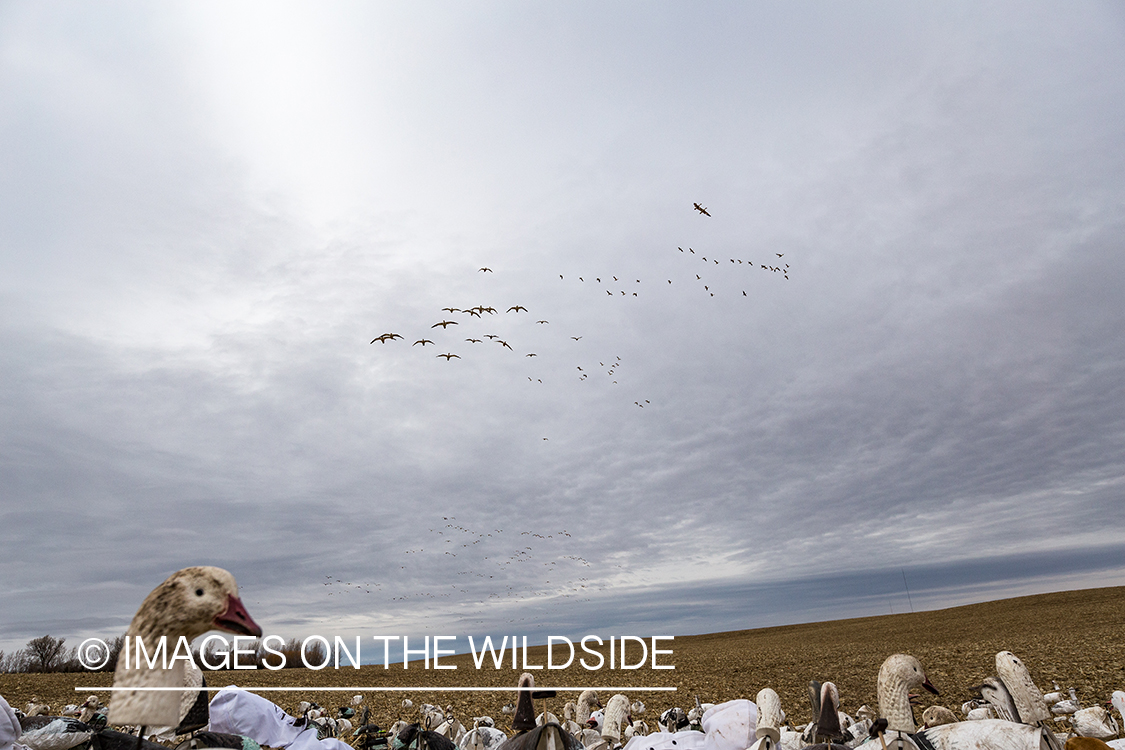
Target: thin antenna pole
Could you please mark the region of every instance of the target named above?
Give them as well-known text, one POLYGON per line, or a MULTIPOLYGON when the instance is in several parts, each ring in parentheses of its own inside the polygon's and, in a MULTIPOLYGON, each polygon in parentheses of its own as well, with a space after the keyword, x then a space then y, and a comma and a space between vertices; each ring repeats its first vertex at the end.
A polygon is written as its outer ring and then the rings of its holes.
POLYGON ((908 598, 908 602, 910 606, 911 613, 913 613, 912 601, 910 595, 909 589, 906 578, 904 569, 902 569, 902 574, 906 591, 908 598))

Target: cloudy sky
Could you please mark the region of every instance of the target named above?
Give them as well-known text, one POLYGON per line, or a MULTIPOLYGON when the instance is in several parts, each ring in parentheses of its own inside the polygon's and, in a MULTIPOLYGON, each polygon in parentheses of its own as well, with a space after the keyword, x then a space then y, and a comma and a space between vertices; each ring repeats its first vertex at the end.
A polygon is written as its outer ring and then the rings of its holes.
POLYGON ((178 567, 212 563, 235 573, 250 612, 269 634, 312 634, 684 634, 940 607, 1049 590, 1125 584, 1125 247, 1125 12, 1119 3, 781 3, 0 3, 0 397, 0 650, 46 633, 77 641, 121 633, 145 594, 178 567))

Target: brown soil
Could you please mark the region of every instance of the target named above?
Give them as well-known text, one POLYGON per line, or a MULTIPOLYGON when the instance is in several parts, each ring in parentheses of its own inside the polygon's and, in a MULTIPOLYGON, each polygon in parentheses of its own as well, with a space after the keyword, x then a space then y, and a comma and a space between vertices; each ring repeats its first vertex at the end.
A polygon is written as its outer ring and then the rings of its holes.
MULTIPOLYGON (((957 711, 984 677, 995 673, 995 652, 1010 649, 1027 664, 1038 686, 1050 690, 1052 679, 1065 688, 1073 686, 1084 705, 1107 701, 1114 689, 1125 689, 1125 586, 1045 594, 932 611, 683 637, 659 645, 675 651, 660 662, 675 664, 675 670, 587 671, 576 663, 566 670, 534 672, 541 687, 590 686, 675 686, 675 694, 625 690, 630 700, 643 700, 649 709, 643 718, 652 725, 659 712, 673 705, 690 708, 695 700, 716 703, 735 698, 752 698, 767 685, 778 692, 792 723, 803 723, 811 718, 806 686, 810 679, 834 681, 839 686, 843 710, 853 713, 861 704, 876 705, 875 680, 880 665, 888 655, 901 652, 918 656, 941 696, 922 695, 922 705, 941 704, 957 711)), ((457 664, 458 670, 423 670, 420 665, 365 666, 361 669, 216 672, 207 674, 208 685, 349 687, 466 686, 514 687, 520 670, 493 669, 490 661, 478 672, 468 656, 442 657, 442 663, 457 664)), ((373 721, 386 726, 398 718, 415 719, 399 708, 403 698, 440 705, 452 704, 463 722, 476 715, 491 714, 504 729, 509 725, 499 708, 514 700, 515 692, 496 693, 379 692, 366 694, 373 721)), ((111 674, 50 674, 46 675, 0 675, 0 695, 19 708, 34 697, 56 708, 83 700, 87 692, 75 693, 75 686, 111 685, 111 674)), ((324 693, 304 692, 263 693, 291 712, 300 700, 313 700, 325 706, 348 705, 354 691, 324 693)), ((574 693, 560 693, 547 706, 560 715, 564 701, 575 699, 574 693)), ((530 664, 545 664, 545 647, 528 649, 530 664)), ((603 704, 616 691, 601 690, 603 704)))

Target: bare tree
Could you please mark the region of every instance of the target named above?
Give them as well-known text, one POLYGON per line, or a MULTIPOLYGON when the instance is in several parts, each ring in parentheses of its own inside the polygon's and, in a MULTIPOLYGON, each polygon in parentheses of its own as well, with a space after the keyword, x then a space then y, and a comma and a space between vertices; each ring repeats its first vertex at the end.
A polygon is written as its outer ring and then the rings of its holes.
POLYGON ((67 655, 65 647, 65 638, 55 638, 49 635, 45 635, 28 642, 26 649, 31 659, 31 671, 46 672, 57 671, 64 661, 67 655))
POLYGON ((109 658, 107 664, 99 671, 107 671, 111 672, 115 671, 119 657, 123 648, 125 640, 125 635, 120 635, 108 641, 109 653, 109 658))

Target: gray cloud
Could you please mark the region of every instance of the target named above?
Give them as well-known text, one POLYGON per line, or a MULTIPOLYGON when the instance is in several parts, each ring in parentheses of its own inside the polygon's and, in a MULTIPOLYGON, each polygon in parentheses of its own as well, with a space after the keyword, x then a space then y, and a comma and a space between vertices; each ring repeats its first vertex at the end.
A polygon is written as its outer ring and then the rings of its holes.
POLYGON ((0 603, 0 649, 15 648, 44 631, 77 639, 121 632, 142 596, 175 568, 217 564, 234 571, 255 618, 288 634, 440 630, 577 634, 603 627, 685 633, 900 611, 903 569, 919 608, 1057 588, 1118 584, 1124 432, 1122 347, 1121 154, 1121 16, 1112 6, 923 10, 884 5, 812 12, 798 6, 570 9, 497 4, 487 18, 440 6, 414 12, 289 9, 265 22, 247 5, 216 26, 203 5, 134 10, 91 5, 76 22, 43 7, 6 6, 0 41, 3 153, 0 273, 0 542, 10 551, 0 603), (480 319, 440 308, 497 307, 480 319), (402 342, 368 344, 383 331, 403 334, 402 342))

